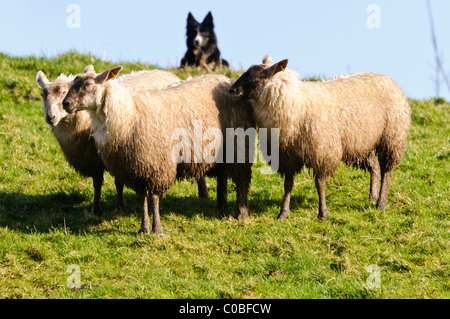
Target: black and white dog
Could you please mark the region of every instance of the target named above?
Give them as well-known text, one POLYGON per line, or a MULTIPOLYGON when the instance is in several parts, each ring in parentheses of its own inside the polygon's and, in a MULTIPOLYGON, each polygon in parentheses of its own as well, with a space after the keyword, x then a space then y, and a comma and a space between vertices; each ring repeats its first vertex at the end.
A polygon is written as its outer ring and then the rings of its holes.
POLYGON ((210 71, 223 67, 229 67, 228 62, 220 57, 220 52, 217 46, 217 39, 214 30, 213 18, 211 12, 209 12, 202 23, 198 23, 190 12, 189 12, 187 20, 187 45, 188 49, 184 57, 181 61, 181 68, 189 66, 192 67, 200 67, 210 71))

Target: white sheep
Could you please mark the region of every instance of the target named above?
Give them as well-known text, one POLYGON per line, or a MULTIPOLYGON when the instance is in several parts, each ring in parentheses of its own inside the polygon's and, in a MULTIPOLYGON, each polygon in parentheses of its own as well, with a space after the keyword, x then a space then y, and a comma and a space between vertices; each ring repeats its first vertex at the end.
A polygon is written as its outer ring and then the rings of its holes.
MULTIPOLYGON (((132 92, 137 92, 143 90, 148 90, 159 89, 167 86, 168 87, 175 86, 183 82, 191 79, 190 75, 187 79, 182 81, 178 76, 170 72, 162 70, 143 70, 129 73, 130 74, 121 75, 117 77, 117 81, 122 84, 127 86, 132 92)), ((204 177, 197 180, 198 192, 200 198, 209 198, 209 193, 206 181, 204 177)), ((85 69, 85 73, 90 72, 95 73, 92 64, 85 69)))
MULTIPOLYGON (((102 215, 101 202, 101 189, 103 182, 103 176, 104 166, 99 155, 91 134, 92 123, 88 112, 79 112, 75 114, 69 114, 63 110, 62 102, 71 86, 75 77, 74 75, 67 76, 62 74, 51 83, 41 70, 37 73, 36 80, 42 89, 41 93, 43 100, 43 111, 45 115, 46 122, 50 125, 54 136, 58 142, 65 157, 69 163, 80 175, 92 177, 94 186, 94 201, 92 209, 93 213, 97 215, 102 215)), ((169 72, 158 70, 144 71, 134 72, 128 75, 124 75, 118 78, 119 82, 124 83, 133 90, 154 89, 163 87, 181 81, 177 76, 169 72)), ((123 183, 115 179, 115 183, 117 192, 117 208, 121 210, 124 208, 123 189, 123 183)), ((84 69, 84 73, 94 72, 94 67, 91 65, 84 69)), ((203 179, 203 183, 199 181, 199 191, 203 185, 207 195, 206 184, 203 179)))
POLYGON ((289 218, 289 206, 294 174, 301 172, 303 165, 314 170, 315 182, 319 197, 319 219, 325 219, 329 214, 325 200, 325 182, 336 172, 340 161, 369 171, 371 175, 370 198, 381 209, 385 208, 388 191, 394 169, 402 159, 405 149, 411 118, 411 112, 407 98, 399 86, 390 78, 381 74, 367 73, 354 74, 321 82, 301 81, 297 73, 286 69, 288 61, 284 60, 272 65, 270 57, 265 56, 263 64, 251 66, 232 86, 230 93, 234 98, 251 99, 254 103, 254 117, 259 128, 279 128, 279 171, 285 178, 284 183, 285 195, 278 219, 289 218), (381 189, 379 189, 381 176, 381 189))
POLYGON ((178 143, 173 137, 176 131, 183 130, 192 136, 203 133, 210 129, 218 129, 224 133, 226 128, 240 127, 244 129, 254 126, 250 108, 247 103, 233 101, 228 93, 232 83, 230 79, 221 75, 208 75, 195 77, 178 85, 158 90, 132 92, 118 81, 113 80, 122 68, 116 67, 99 75, 88 73, 77 77, 63 102, 64 109, 70 113, 87 109, 92 117, 92 133, 102 159, 108 170, 136 192, 140 198, 142 215, 140 232, 150 232, 150 222, 148 214, 148 197, 150 197, 153 211, 153 220, 152 231, 158 234, 163 233, 159 213, 159 197, 165 195, 177 178, 191 177, 198 179, 205 176, 212 168, 219 169, 218 192, 218 207, 224 206, 226 199, 226 179, 228 172, 236 183, 237 191, 237 215, 246 215, 248 210, 248 190, 251 177, 251 164, 247 157, 245 163, 217 164, 216 159, 221 151, 211 153, 213 159, 205 160, 204 149, 220 150, 224 146, 222 138, 203 139, 191 149, 191 155, 200 153, 202 157, 200 161, 180 162, 175 161, 173 151, 178 143), (196 123, 200 123, 202 130, 196 133, 196 123), (241 112, 245 107, 249 112, 241 112))

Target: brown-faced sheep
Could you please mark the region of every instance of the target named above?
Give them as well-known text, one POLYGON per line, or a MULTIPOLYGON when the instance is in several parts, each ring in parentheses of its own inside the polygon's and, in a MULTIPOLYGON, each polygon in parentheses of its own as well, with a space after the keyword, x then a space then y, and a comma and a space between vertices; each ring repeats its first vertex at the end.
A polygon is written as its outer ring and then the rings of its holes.
MULTIPOLYGON (((176 85, 181 82, 180 78, 174 74, 170 72, 161 70, 145 70, 141 71, 131 72, 130 74, 120 75, 117 79, 121 84, 125 85, 134 92, 136 91, 157 89, 162 88, 168 86, 176 85)), ((197 182, 199 197, 202 198, 209 198, 209 193, 206 182, 205 177, 201 177, 197 182)), ((88 66, 85 70, 85 72, 94 72, 93 66, 88 66)))
MULTIPOLYGON (((246 216, 248 209, 248 190, 251 177, 251 164, 248 156, 244 163, 221 163, 219 159, 220 153, 226 152, 225 139, 217 136, 217 130, 224 135, 226 128, 239 128, 246 129, 255 126, 247 102, 234 102, 228 93, 232 83, 230 79, 221 75, 210 75, 200 76, 173 86, 158 90, 132 92, 124 85, 114 79, 122 68, 117 67, 100 74, 88 73, 77 77, 63 102, 64 109, 70 113, 87 109, 92 117, 92 133, 102 159, 108 170, 136 192, 140 198, 142 215, 140 231, 150 232, 150 222, 148 214, 148 197, 150 197, 153 213, 152 229, 155 234, 163 233, 159 213, 159 197, 165 195, 177 178, 200 178, 213 168, 218 169, 218 207, 223 208, 226 204, 226 185, 227 173, 233 178, 237 188, 237 216, 246 216), (195 160, 177 161, 180 156, 195 160), (183 141, 187 142, 186 148, 178 148, 183 141), (200 141, 195 138, 200 135, 200 141)), ((250 144, 255 141, 249 141, 246 146, 250 144)))
MULTIPOLYGON (((46 122, 51 126, 52 132, 58 142, 65 157, 69 163, 80 175, 92 177, 94 186, 94 201, 92 209, 93 213, 97 215, 102 215, 101 202, 101 189, 103 182, 103 173, 105 169, 98 152, 91 134, 92 123, 88 112, 81 112, 74 114, 69 114, 63 110, 62 102, 71 86, 75 77, 72 75, 68 76, 60 75, 54 82, 50 82, 46 77, 42 71, 38 71, 36 78, 37 82, 42 88, 41 94, 43 99, 43 111, 45 115, 46 122)), ((122 76, 117 79, 122 83, 126 83, 131 88, 135 90, 140 90, 150 88, 160 88, 176 82, 181 81, 178 77, 169 72, 157 70, 151 71, 141 71, 122 76)), ((117 209, 124 209, 123 188, 123 183, 115 179, 115 183, 117 192, 117 209)), ((84 72, 94 72, 94 67, 91 65, 85 68, 84 72)), ((207 195, 206 183, 204 185, 207 195)))
MULTIPOLYGON (((407 98, 399 86, 390 78, 381 74, 367 73, 354 74, 321 82, 313 82, 301 81, 297 73, 286 69, 287 59, 272 65, 268 63, 251 66, 232 86, 230 93, 234 98, 251 99, 254 103, 254 117, 259 128, 279 128, 279 171, 284 177, 284 199, 278 219, 284 219, 289 217, 290 194, 293 186, 293 176, 301 171, 303 166, 313 169, 319 200, 319 219, 325 219, 329 214, 326 205, 324 192, 326 180, 336 172, 340 161, 350 165, 369 170, 371 176, 370 197, 380 209, 384 209, 393 172, 403 157, 410 124, 411 112, 407 98), (377 194, 381 176, 381 190, 377 194)), ((265 61, 271 61, 266 56, 265 61)))

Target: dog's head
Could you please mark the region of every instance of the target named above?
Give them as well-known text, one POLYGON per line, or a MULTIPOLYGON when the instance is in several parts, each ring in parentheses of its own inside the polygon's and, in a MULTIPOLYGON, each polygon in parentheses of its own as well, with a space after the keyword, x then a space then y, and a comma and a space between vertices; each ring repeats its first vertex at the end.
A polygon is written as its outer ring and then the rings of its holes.
POLYGON ((204 19, 202 23, 198 23, 189 11, 187 22, 187 44, 189 48, 205 48, 213 41, 215 41, 213 18, 211 12, 208 12, 207 16, 204 19))

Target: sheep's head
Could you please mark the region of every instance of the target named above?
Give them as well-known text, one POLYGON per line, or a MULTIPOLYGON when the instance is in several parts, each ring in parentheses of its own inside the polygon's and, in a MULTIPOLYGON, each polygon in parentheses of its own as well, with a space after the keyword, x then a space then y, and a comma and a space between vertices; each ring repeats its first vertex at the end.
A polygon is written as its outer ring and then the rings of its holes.
POLYGON ((98 74, 92 72, 88 72, 82 75, 78 75, 74 80, 70 89, 63 101, 63 109, 70 114, 93 107, 95 107, 102 102, 104 93, 104 85, 110 80, 116 77, 123 67, 119 66, 98 74))
POLYGON ((67 114, 63 109, 62 102, 71 86, 72 85, 73 77, 67 77, 63 75, 59 76, 54 82, 50 82, 41 70, 37 74, 36 79, 38 83, 42 88, 41 93, 43 100, 43 110, 45 117, 47 123, 53 126, 57 126, 59 123, 67 114))
MULTIPOLYGON (((53 82, 50 82, 42 71, 39 71, 36 76, 36 80, 41 87, 41 95, 43 99, 43 110, 45 117, 47 123, 55 127, 68 115, 63 108, 62 102, 73 83, 74 75, 66 76, 62 74, 53 82)), ((84 69, 84 73, 90 72, 94 72, 93 66, 89 65, 84 69)))
POLYGON ((243 99, 253 99, 260 88, 275 75, 279 72, 285 70, 288 63, 287 59, 281 61, 272 65, 269 64, 270 58, 266 56, 263 60, 263 64, 255 65, 251 66, 232 86, 229 92, 232 97, 236 99, 238 98, 243 99))

